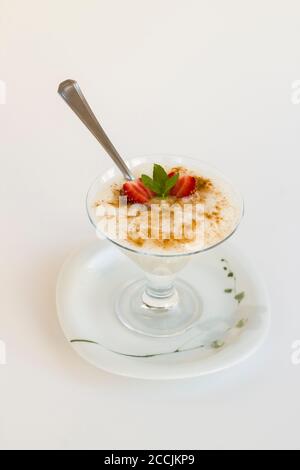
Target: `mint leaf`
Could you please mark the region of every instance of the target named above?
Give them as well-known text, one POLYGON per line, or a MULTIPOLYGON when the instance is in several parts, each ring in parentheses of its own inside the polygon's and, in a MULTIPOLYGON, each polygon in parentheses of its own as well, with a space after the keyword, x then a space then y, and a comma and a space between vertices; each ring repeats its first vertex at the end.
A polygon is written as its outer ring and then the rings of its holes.
POLYGON ((141 179, 144 185, 152 191, 156 193, 158 195, 160 195, 161 191, 161 189, 159 185, 147 175, 142 175, 141 179))
POLYGON ((160 164, 155 164, 153 171, 153 179, 146 175, 142 175, 141 179, 144 185, 156 194, 158 197, 165 198, 169 195, 170 190, 175 186, 179 178, 179 174, 174 175, 170 178, 164 168, 160 164))
POLYGON ((153 174, 153 180, 157 183, 163 188, 165 187, 165 184, 168 179, 168 175, 165 170, 161 165, 156 164, 154 165, 153 174))
POLYGON ((165 195, 168 195, 171 190, 176 184, 177 183, 179 178, 179 174, 176 174, 167 180, 165 184, 165 195))

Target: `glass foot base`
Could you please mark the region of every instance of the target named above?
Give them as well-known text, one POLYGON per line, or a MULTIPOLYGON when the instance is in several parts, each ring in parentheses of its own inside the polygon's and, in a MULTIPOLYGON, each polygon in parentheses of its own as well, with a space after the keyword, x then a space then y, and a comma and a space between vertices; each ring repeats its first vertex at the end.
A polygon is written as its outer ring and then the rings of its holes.
POLYGON ((168 337, 183 334, 197 322, 201 316, 202 310, 202 303, 201 299, 195 290, 187 283, 181 280, 175 281, 176 296, 178 300, 175 305, 168 308, 150 307, 145 303, 145 294, 146 280, 140 280, 127 285, 121 292, 116 302, 116 313, 120 321, 129 329, 144 335, 154 337, 168 337))

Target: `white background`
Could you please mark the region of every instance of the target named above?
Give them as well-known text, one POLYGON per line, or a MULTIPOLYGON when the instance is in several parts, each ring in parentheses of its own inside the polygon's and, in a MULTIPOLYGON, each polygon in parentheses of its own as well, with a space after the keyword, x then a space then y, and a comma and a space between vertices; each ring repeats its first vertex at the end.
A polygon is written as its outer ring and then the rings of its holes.
POLYGON ((300 338, 299 258, 300 105, 291 104, 292 83, 300 78, 300 0, 94 0, 0 0, 0 78, 7 84, 7 103, 0 106, 0 207, 1 225, 0 292, 0 337, 7 345, 7 366, 0 366, 0 448, 11 448, 112 448, 197 448, 212 449, 299 448, 300 396, 300 366, 291 365, 292 343, 300 338), (56 93, 58 83, 67 78, 77 79, 111 138, 124 156, 165 152, 195 156, 211 162, 239 183, 246 200, 247 214, 238 236, 238 243, 256 262, 269 288, 272 304, 272 327, 268 341, 255 357, 233 369, 211 377, 175 382, 149 382, 122 378, 99 371, 78 358, 65 340, 57 322, 55 304, 55 287, 58 271, 66 256, 83 243, 94 240, 95 235, 87 220, 84 207, 85 192, 93 178, 111 165, 100 147, 56 93))

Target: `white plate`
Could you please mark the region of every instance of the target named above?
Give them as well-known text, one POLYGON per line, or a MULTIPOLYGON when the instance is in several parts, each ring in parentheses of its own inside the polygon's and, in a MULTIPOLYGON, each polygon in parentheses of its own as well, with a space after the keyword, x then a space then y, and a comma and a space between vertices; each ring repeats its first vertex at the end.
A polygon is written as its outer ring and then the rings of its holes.
POLYGON ((129 280, 139 278, 143 275, 134 264, 115 247, 106 241, 97 241, 76 253, 63 266, 57 285, 57 304, 59 319, 66 337, 80 356, 97 367, 116 374, 145 379, 169 379, 193 377, 213 373, 232 366, 244 360, 254 353, 263 342, 269 329, 270 319, 268 296, 258 274, 249 261, 237 248, 227 243, 214 250, 195 256, 186 269, 179 275, 197 289, 203 299, 203 312, 200 322, 183 335, 171 338, 152 338, 137 334, 129 330, 120 323, 114 312, 114 302, 119 289, 129 280), (227 293, 225 289, 233 290, 227 293))

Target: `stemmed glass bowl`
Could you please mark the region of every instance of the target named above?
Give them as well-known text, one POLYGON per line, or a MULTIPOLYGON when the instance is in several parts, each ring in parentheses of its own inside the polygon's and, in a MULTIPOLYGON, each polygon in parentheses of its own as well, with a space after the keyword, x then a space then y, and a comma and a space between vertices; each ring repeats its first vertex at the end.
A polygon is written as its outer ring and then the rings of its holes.
MULTIPOLYGON (((196 246, 194 250, 175 251, 169 250, 149 250, 129 244, 124 241, 109 236, 105 233, 100 233, 141 269, 141 279, 128 281, 125 271, 124 273, 124 285, 120 292, 116 292, 115 312, 120 321, 129 329, 141 334, 154 337, 170 337, 184 333, 199 321, 203 308, 201 297, 201 285, 198 292, 187 281, 177 277, 178 273, 183 270, 192 258, 214 248, 229 239, 236 231, 243 216, 244 206, 242 197, 232 183, 218 171, 208 164, 192 158, 168 156, 149 157, 135 158, 127 162, 130 169, 134 172, 140 167, 150 166, 156 162, 167 168, 184 167, 208 178, 216 178, 225 183, 230 190, 232 199, 237 211, 236 221, 230 232, 222 239, 211 245, 196 246)), ((95 203, 104 187, 113 182, 120 176, 117 168, 113 167, 95 180, 88 192, 86 203, 89 218, 93 226, 98 230, 98 223, 95 208, 95 203)))

